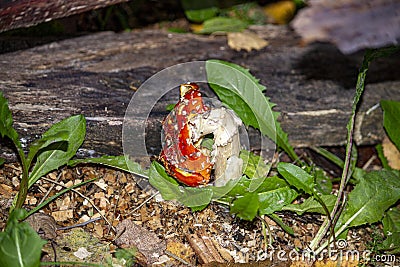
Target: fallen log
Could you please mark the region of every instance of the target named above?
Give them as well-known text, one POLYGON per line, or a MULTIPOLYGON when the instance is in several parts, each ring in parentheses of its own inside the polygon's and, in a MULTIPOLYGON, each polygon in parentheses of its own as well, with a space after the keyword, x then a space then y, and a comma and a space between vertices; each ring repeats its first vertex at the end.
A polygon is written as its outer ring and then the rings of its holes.
MULTIPOLYGON (((14 124, 20 134, 28 143, 39 136, 52 124, 72 114, 83 114, 87 120, 87 136, 83 148, 90 154, 106 154, 117 155, 122 153, 121 134, 125 111, 132 96, 144 81, 162 69, 180 63, 215 58, 233 62, 247 68, 267 87, 266 94, 277 105, 275 109, 281 112, 281 126, 289 135, 290 142, 297 147, 316 145, 326 146, 343 145, 346 139, 346 124, 349 117, 358 68, 361 63, 363 53, 344 55, 332 45, 320 43, 301 47, 299 37, 286 26, 252 26, 252 31, 269 42, 267 47, 259 51, 239 52, 229 49, 225 36, 202 36, 191 34, 178 34, 156 29, 146 29, 120 33, 104 32, 52 43, 29 49, 1 55, 0 74, 0 88, 8 99, 14 116, 14 124)), ((400 66, 399 54, 372 63, 368 77, 366 91, 360 108, 356 131, 356 142, 361 145, 375 144, 381 140, 384 134, 381 124, 382 114, 378 105, 381 99, 400 100, 399 88, 400 66)), ((160 122, 166 114, 165 105, 176 102, 177 94, 167 97, 154 111, 148 122, 148 148, 151 153, 157 153, 160 145, 160 122)), ((2 156, 9 158, 14 154, 5 148, 10 145, 2 142, 2 156)))

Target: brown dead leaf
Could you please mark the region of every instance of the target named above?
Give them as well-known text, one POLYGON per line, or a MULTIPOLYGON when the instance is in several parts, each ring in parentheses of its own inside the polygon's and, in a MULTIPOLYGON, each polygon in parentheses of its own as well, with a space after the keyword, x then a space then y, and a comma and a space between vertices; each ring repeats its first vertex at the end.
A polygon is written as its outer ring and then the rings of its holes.
POLYGON ((388 165, 392 168, 398 170, 400 170, 400 152, 397 148, 391 141, 386 135, 382 142, 383 153, 388 162, 388 165))
POLYGON ((248 31, 243 31, 245 32, 228 32, 227 35, 228 43, 229 47, 237 51, 239 51, 243 49, 249 52, 254 49, 259 50, 267 46, 268 42, 265 40, 261 38, 256 34, 252 32, 248 31))

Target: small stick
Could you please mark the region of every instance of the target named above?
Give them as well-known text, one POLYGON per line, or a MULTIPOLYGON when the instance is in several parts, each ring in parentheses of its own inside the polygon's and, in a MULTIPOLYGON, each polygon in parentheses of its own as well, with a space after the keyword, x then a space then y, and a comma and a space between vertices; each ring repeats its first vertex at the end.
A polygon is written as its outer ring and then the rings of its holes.
MULTIPOLYGON (((109 225, 113 230, 114 232, 116 231, 114 227, 112 225, 107 219, 101 212, 99 208, 87 197, 80 192, 74 189, 71 189, 71 191, 77 194, 88 201, 93 207, 100 215, 109 225)), ((68 187, 62 184, 52 180, 45 177, 40 178, 49 182, 54 183, 65 188, 69 188, 68 187)))

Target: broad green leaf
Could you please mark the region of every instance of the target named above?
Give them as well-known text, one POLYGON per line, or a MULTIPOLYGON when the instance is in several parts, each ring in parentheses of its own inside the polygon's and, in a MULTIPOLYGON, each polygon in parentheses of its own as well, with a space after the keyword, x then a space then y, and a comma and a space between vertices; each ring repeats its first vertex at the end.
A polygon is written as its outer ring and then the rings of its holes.
POLYGON ((79 164, 98 164, 119 169, 123 171, 129 172, 140 176, 148 176, 148 170, 144 170, 140 165, 140 164, 131 160, 125 156, 103 156, 98 158, 94 158, 76 159, 68 161, 68 166, 72 166, 71 167, 75 166, 79 164))
POLYGON ((317 168, 313 170, 312 173, 315 179, 315 189, 320 193, 324 195, 329 195, 332 191, 332 182, 331 180, 322 169, 317 168))
POLYGON ((4 158, 0 158, 0 166, 4 164, 5 163, 5 159, 4 158))
POLYGON ((259 206, 259 215, 268 214, 272 214, 273 212, 282 210, 283 207, 293 202, 294 199, 298 196, 297 192, 289 187, 285 187, 261 193, 258 194, 259 206))
POLYGON ((185 16, 191 21, 198 23, 200 23, 207 20, 212 18, 216 16, 219 11, 219 8, 215 7, 208 7, 210 8, 197 9, 185 10, 185 16))
POLYGON ((170 177, 161 164, 157 162, 153 161, 150 167, 149 176, 149 181, 152 186, 156 188, 160 192, 163 199, 168 200, 176 200, 185 206, 194 208, 201 207, 210 203, 213 195, 213 190, 209 187, 196 188, 192 187, 186 187, 180 186, 174 178, 170 177))
POLYGON ((232 203, 230 208, 230 212, 235 214, 240 218, 246 220, 252 220, 254 219, 258 212, 259 204, 258 195, 253 193, 250 193, 238 198, 232 203))
POLYGON ((383 230, 386 237, 386 238, 381 245, 380 243, 379 249, 382 250, 390 251, 390 253, 395 254, 400 253, 400 209, 395 207, 390 209, 386 212, 385 216, 382 221, 383 223, 383 230))
POLYGON ((313 193, 313 189, 314 185, 313 180, 313 176, 309 174, 301 168, 295 165, 290 163, 280 162, 277 166, 278 171, 284 178, 289 184, 293 186, 299 190, 303 190, 306 193, 312 195, 313 193))
POLYGON ((38 179, 53 170, 67 164, 70 159, 75 155, 78 149, 83 143, 86 131, 86 123, 85 118, 81 115, 76 115, 63 120, 51 126, 49 130, 43 134, 43 138, 48 138, 49 136, 53 136, 61 132, 67 131, 69 134, 63 142, 56 143, 56 146, 47 146, 37 157, 36 163, 30 175, 28 188, 32 186, 38 179), (64 145, 67 141, 67 146, 64 145))
POLYGON ((69 132, 65 131, 60 131, 60 132, 53 134, 55 135, 50 135, 34 141, 30 146, 29 148, 29 152, 27 158, 27 162, 30 164, 36 155, 40 150, 44 149, 50 145, 67 140, 69 132))
POLYGON ((287 135, 281 128, 277 119, 279 112, 273 112, 272 109, 275 104, 271 103, 268 98, 264 96, 263 92, 266 88, 260 84, 256 78, 250 74, 248 70, 232 63, 216 60, 208 60, 206 63, 206 68, 208 83, 223 103, 236 112, 245 125, 259 129, 261 133, 271 139, 289 155, 293 160, 298 158, 288 140, 287 135))
POLYGON ((46 241, 42 240, 39 236, 30 226, 27 222, 19 222, 17 221, 25 217, 25 210, 15 209, 10 215, 5 231, 0 233, 0 266, 19 267, 36 267, 40 265, 41 250, 46 241))
POLYGON ((243 30, 249 26, 250 25, 246 22, 236 18, 220 17, 215 17, 207 20, 203 22, 203 27, 201 30, 194 32, 197 33, 206 34, 210 34, 216 32, 238 32, 243 30))
POLYGON ((242 150, 240 153, 240 157, 243 161, 244 165, 244 169, 243 173, 248 176, 251 180, 248 190, 250 192, 252 192, 256 190, 263 182, 266 178, 270 170, 271 166, 271 164, 266 165, 262 158, 262 157, 256 155, 246 150, 242 150))
POLYGON ((400 121, 400 102, 396 101, 382 100, 380 104, 383 110, 383 124, 386 131, 390 139, 396 146, 400 151, 400 127, 399 129, 400 121))
MULTIPOLYGON (((301 215, 307 212, 311 213, 315 213, 324 214, 325 216, 325 211, 321 204, 313 197, 308 197, 303 203, 299 204, 291 204, 286 206, 281 209, 284 210, 295 212, 299 215, 301 215)), ((330 212, 332 210, 335 204, 337 197, 333 195, 321 195, 320 197, 330 212)))
MULTIPOLYGON (((276 176, 271 176, 273 177, 267 177, 254 192, 255 193, 260 193, 288 186, 288 183, 284 180, 276 176)), ((249 188, 251 183, 251 179, 250 179, 245 176, 243 176, 236 184, 227 194, 227 196, 233 197, 242 196, 249 193, 249 188)))
POLYGON ((179 202, 188 207, 194 207, 194 208, 206 205, 208 205, 211 201, 213 194, 212 188, 208 187, 199 188, 193 187, 185 187, 182 191, 182 193, 177 199, 179 202))
POLYGON ((240 157, 243 161, 244 165, 244 169, 243 173, 252 179, 257 178, 262 178, 266 176, 269 172, 271 166, 264 163, 263 159, 259 156, 251 152, 246 150, 242 150, 240 153, 240 157))
POLYGON ((370 172, 365 175, 348 195, 348 201, 346 207, 338 221, 336 228, 345 227, 352 227, 361 225, 374 223, 382 219, 385 211, 400 199, 400 176, 398 171, 388 170, 384 170, 370 172))
POLYGON ((176 180, 169 176, 166 172, 162 165, 155 161, 153 161, 150 167, 149 174, 149 181, 152 186, 159 190, 164 200, 173 200, 178 198, 181 194, 181 192, 179 188, 179 185, 176 180))
POLYGON ((12 114, 9 108, 7 99, 4 96, 2 91, 0 91, 0 132, 2 139, 6 136, 11 139, 14 144, 18 150, 20 156, 22 161, 26 160, 24 159, 26 158, 22 157, 24 154, 18 135, 18 134, 13 127, 13 121, 12 114))

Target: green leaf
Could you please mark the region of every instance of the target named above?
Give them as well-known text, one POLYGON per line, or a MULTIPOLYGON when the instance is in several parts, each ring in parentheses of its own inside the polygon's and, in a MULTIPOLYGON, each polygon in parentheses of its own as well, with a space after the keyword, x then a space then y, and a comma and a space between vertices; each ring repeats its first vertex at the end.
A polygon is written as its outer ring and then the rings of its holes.
POLYGON ((254 2, 249 2, 247 3, 246 3, 235 5, 225 10, 221 10, 221 15, 226 15, 230 17, 237 18, 238 18, 249 23, 250 24, 265 24, 267 19, 266 15, 263 11, 263 10, 258 3, 254 2))
POLYGON ((274 214, 270 214, 269 216, 268 214, 268 217, 275 221, 284 231, 293 236, 294 235, 294 231, 290 226, 286 225, 278 215, 274 214))
MULTIPOLYGON (((299 215, 301 215, 307 212, 311 213, 315 213, 324 214, 325 216, 325 211, 321 204, 313 197, 308 197, 304 202, 300 204, 291 204, 286 206, 281 209, 284 210, 295 212, 299 215)), ((330 211, 332 210, 336 201, 337 197, 333 195, 321 195, 320 197, 321 199, 328 209, 330 211)))
POLYGON ((213 190, 209 187, 196 188, 192 187, 186 187, 180 186, 176 180, 168 175, 162 165, 155 161, 153 161, 150 167, 149 176, 149 181, 152 186, 159 190, 163 199, 168 200, 176 200, 185 206, 194 208, 199 207, 210 204, 213 194, 213 190))
POLYGON ((269 172, 271 165, 266 165, 261 157, 251 152, 246 150, 242 150, 240 153, 240 157, 243 161, 245 165, 244 164, 244 169, 243 173, 252 179, 257 178, 262 178, 266 176, 269 172))
POLYGON ((232 204, 230 210, 230 212, 235 214, 240 218, 246 220, 253 220, 257 214, 259 206, 258 195, 253 193, 252 193, 245 195, 236 199, 232 204))
POLYGON ((283 207, 293 202, 293 200, 299 195, 295 190, 288 187, 284 187, 273 190, 261 193, 258 194, 259 206, 259 214, 261 215, 268 214, 272 214, 273 212, 282 210, 283 207))
POLYGON ((336 228, 342 227, 343 228, 352 227, 361 225, 374 223, 381 220, 385 211, 400 199, 400 176, 398 171, 388 170, 384 170, 370 172, 365 175, 348 195, 348 202, 346 207, 338 221, 336 228))
POLYGON ((315 189, 320 193, 324 195, 329 195, 332 191, 332 182, 331 180, 322 169, 317 168, 313 170, 312 173, 315 179, 315 189))
POLYGON ((166 111, 172 111, 176 105, 177 104, 168 104, 166 107, 166 111))
POLYGON ((188 207, 191 207, 196 208, 202 206, 207 205, 211 202, 213 194, 213 190, 208 186, 202 188, 190 187, 184 187, 181 194, 177 199, 179 202, 188 207))
POLYGON ((386 239, 379 245, 379 249, 382 250, 390 251, 390 253, 395 254, 396 254, 400 253, 400 209, 395 207, 390 209, 386 212, 385 216, 382 221, 383 223, 383 230, 386 237, 386 239))
POLYGON ((215 7, 208 7, 210 8, 197 9, 185 10, 185 16, 191 21, 198 23, 205 21, 214 17, 218 14, 219 10, 219 8, 215 7))
POLYGON ((36 155, 40 150, 44 149, 50 145, 67 140, 69 132, 65 131, 61 131, 52 135, 46 136, 34 141, 30 146, 29 151, 27 158, 27 162, 30 164, 36 155))
POLYGON ((18 221, 25 216, 25 210, 15 209, 10 215, 5 231, 0 233, 0 266, 21 267, 36 267, 40 265, 41 250, 46 241, 42 240, 39 236, 30 226, 27 222, 23 222, 19 223, 18 221))
POLYGON ((243 161, 244 165, 244 169, 243 173, 248 176, 251 180, 248 190, 250 192, 252 192, 256 190, 263 182, 266 178, 270 170, 271 166, 271 164, 266 165, 262 158, 262 157, 255 155, 249 151, 243 149, 240 153, 240 157, 243 161))
POLYGON ((202 29, 196 32, 197 33, 206 34, 210 34, 216 32, 238 32, 243 30, 249 26, 250 25, 246 22, 236 18, 220 17, 215 17, 204 21, 202 29))
POLYGON ((248 70, 232 63, 216 60, 207 60, 206 65, 207 79, 211 87, 223 103, 233 110, 240 118, 244 124, 259 129, 262 134, 268 137, 272 140, 288 154, 294 161, 298 158, 288 140, 287 135, 281 128, 277 119, 279 112, 273 112, 272 109, 275 104, 271 103, 268 98, 264 96, 263 92, 265 89, 254 76, 251 75, 248 70))
POLYGON ((74 167, 75 166, 79 164, 98 164, 119 169, 120 170, 132 173, 136 175, 143 176, 147 176, 148 178, 148 170, 144 170, 140 165, 140 164, 131 160, 125 156, 103 156, 98 158, 94 158, 76 159, 68 161, 68 166, 74 167))
POLYGON ((176 180, 169 176, 166 172, 162 165, 155 161, 153 161, 150 167, 149 172, 149 181, 151 185, 159 190, 161 195, 162 196, 164 200, 172 200, 177 198, 181 193, 180 188, 179 190, 179 185, 176 180))
POLYGON ((391 169, 391 167, 390 167, 387 159, 384 154, 383 149, 383 148, 382 144, 379 144, 375 146, 375 148, 377 152, 379 158, 384 169, 391 169))
MULTIPOLYGON (((275 190, 279 188, 286 187, 288 186, 288 183, 284 180, 276 176, 271 176, 273 177, 267 177, 254 192, 255 193, 260 193, 272 190, 275 190)), ((232 197, 237 197, 242 196, 249 193, 250 184, 253 181, 245 176, 243 176, 236 184, 227 194, 227 196, 232 197)))
POLYGON ((400 127, 399 129, 400 121, 400 102, 396 101, 382 100, 380 104, 383 110, 383 124, 386 131, 390 139, 395 145, 400 151, 400 127))
POLYGON ((81 115, 76 115, 63 120, 51 126, 51 127, 47 132, 43 134, 43 138, 46 139, 61 132, 68 131, 68 136, 63 140, 64 142, 59 142, 54 146, 47 146, 45 150, 44 148, 37 157, 36 163, 30 175, 28 189, 41 177, 61 166, 66 165, 71 158, 75 155, 78 149, 83 143, 86 131, 86 123, 85 118, 81 115), (67 146, 64 145, 67 141, 67 146))
POLYGON ((5 163, 5 159, 4 158, 0 158, 0 166, 1 166, 5 163))
POLYGON ((9 108, 7 99, 4 96, 2 91, 0 91, 0 132, 2 139, 6 136, 11 139, 12 143, 13 142, 17 149, 21 158, 21 161, 25 161, 25 159, 23 149, 21 144, 19 138, 18 134, 13 127, 13 121, 12 114, 9 108))
POLYGON ((312 195, 314 186, 313 180, 313 176, 309 174, 301 168, 295 165, 290 163, 280 162, 277 166, 278 171, 284 178, 289 184, 293 186, 299 190, 303 190, 306 193, 312 195))

